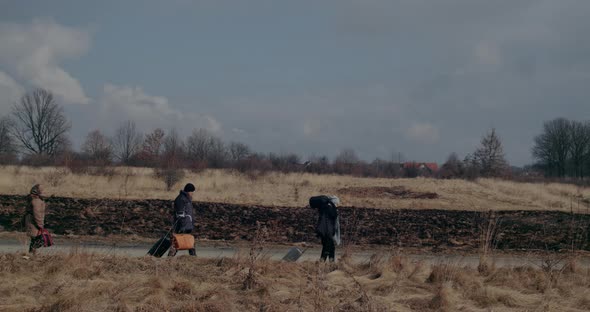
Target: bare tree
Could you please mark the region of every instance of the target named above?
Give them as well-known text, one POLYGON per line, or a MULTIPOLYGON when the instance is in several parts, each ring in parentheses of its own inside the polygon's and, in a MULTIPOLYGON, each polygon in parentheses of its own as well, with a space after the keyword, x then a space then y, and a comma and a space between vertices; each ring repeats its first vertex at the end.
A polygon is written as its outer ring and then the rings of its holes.
POLYGON ((95 130, 88 133, 85 141, 82 146, 82 152, 92 161, 102 165, 106 164, 110 162, 112 157, 113 151, 111 143, 108 138, 101 133, 100 130, 95 130))
POLYGON ((586 122, 572 121, 570 124, 570 147, 569 152, 573 169, 573 176, 580 178, 584 178, 584 164, 590 152, 590 122, 586 122))
POLYGON ((267 156, 272 165, 273 170, 276 170, 284 172, 291 172, 299 170, 301 167, 301 160, 299 156, 293 153, 283 154, 277 154, 271 153, 267 156))
POLYGON ((156 177, 163 181, 166 186, 166 190, 170 191, 174 185, 181 181, 184 177, 184 172, 182 168, 185 152, 184 145, 176 130, 172 129, 164 140, 162 158, 155 171, 156 177))
POLYGON ((16 147, 14 143, 13 139, 10 134, 10 127, 11 122, 8 117, 2 117, 0 120, 0 163, 8 163, 16 158, 16 147))
POLYGON ((333 171, 332 170, 329 158, 326 156, 311 156, 307 159, 309 160, 305 162, 305 170, 308 172, 319 174, 325 174, 330 173, 333 171))
POLYGON ((355 164, 359 162, 359 159, 356 153, 353 149, 343 149, 337 157, 335 158, 335 162, 338 162, 346 164, 355 164))
POLYGON ((344 174, 352 174, 354 169, 358 165, 360 161, 356 153, 353 149, 343 149, 336 157, 334 161, 334 168, 337 173, 344 174))
POLYGON ((464 171, 464 167, 463 162, 460 161, 458 155, 453 152, 448 157, 445 163, 442 166, 439 175, 442 178, 458 178, 463 176, 464 171))
POLYGON ((212 136, 209 141, 209 151, 207 161, 210 166, 214 168, 222 168, 226 163, 228 156, 228 152, 226 147, 223 141, 219 137, 212 136))
POLYGON ((179 166, 185 156, 185 147, 176 130, 172 129, 169 133, 164 140, 163 145, 163 153, 162 151, 164 162, 170 163, 173 162, 175 166, 179 166))
POLYGON ((463 162, 463 167, 464 171, 463 174, 464 178, 471 180, 473 180, 479 177, 481 169, 479 164, 474 155, 472 154, 467 154, 464 159, 463 162))
POLYGON ((566 166, 571 147, 571 141, 570 132, 571 124, 569 120, 562 118, 558 118, 544 123, 543 128, 543 133, 535 137, 532 152, 533 156, 537 161, 545 170, 548 175, 555 175, 559 177, 564 177, 566 173, 566 166))
POLYGON ((20 144, 24 151, 29 154, 54 156, 64 149, 64 145, 68 143, 67 133, 70 129, 71 125, 64 115, 63 108, 58 105, 50 91, 43 89, 37 89, 22 96, 19 102, 15 103, 12 109, 13 121, 11 129, 12 134, 20 144))
POLYGON ((127 121, 121 126, 117 129, 112 141, 115 156, 121 163, 125 164, 129 164, 133 158, 138 152, 140 149, 142 141, 142 135, 136 128, 135 123, 131 121, 127 121))
POLYGON ((205 163, 209 166, 216 168, 222 167, 225 163, 228 157, 228 151, 221 139, 213 135, 208 131, 204 129, 195 130, 188 138, 186 146, 189 159, 194 162, 200 162, 205 163))
POLYGON ((482 176, 496 177, 501 175, 506 172, 508 165, 507 161, 505 159, 502 144, 500 138, 496 135, 496 131, 493 127, 492 130, 481 139, 481 146, 477 149, 473 155, 480 168, 482 176))
POLYGON ((212 136, 207 130, 203 129, 194 130, 194 131, 187 139, 187 143, 186 145, 189 158, 194 161, 206 161, 210 152, 210 143, 212 136))
POLYGON ((158 128, 151 133, 146 136, 142 144, 141 157, 143 161, 147 162, 148 165, 152 166, 156 164, 161 156, 164 145, 164 141, 165 133, 162 129, 158 128))
POLYGON ((229 149, 230 160, 235 163, 236 162, 240 161, 248 157, 251 153, 251 152, 250 148, 246 145, 242 143, 236 142, 231 142, 228 149, 229 149))

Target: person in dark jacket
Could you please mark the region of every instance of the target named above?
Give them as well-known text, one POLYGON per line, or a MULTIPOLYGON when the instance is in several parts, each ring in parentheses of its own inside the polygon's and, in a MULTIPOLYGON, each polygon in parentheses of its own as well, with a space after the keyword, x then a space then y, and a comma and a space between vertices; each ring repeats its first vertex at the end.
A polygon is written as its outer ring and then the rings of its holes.
POLYGON ((321 240, 322 246, 321 256, 320 260, 325 262, 328 257, 331 262, 335 262, 335 246, 337 242, 339 245, 340 235, 337 206, 339 203, 339 199, 334 196, 329 196, 330 200, 324 205, 318 208, 319 217, 316 227, 316 232, 321 240))
MULTIPOLYGON (((192 199, 196 189, 194 185, 190 183, 188 183, 176 198, 174 202, 173 229, 174 233, 181 234, 191 234, 194 228, 192 199)), ((176 256, 177 250, 172 245, 167 256, 171 257, 176 256)), ((193 248, 188 250, 190 256, 196 256, 195 248, 193 248)))

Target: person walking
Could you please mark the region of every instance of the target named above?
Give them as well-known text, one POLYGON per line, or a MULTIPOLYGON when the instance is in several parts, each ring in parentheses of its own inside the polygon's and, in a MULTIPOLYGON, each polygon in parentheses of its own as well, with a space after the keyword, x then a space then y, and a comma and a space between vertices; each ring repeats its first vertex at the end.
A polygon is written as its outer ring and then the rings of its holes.
POLYGON ((30 239, 29 252, 35 254, 37 249, 49 245, 44 240, 42 234, 44 230, 45 223, 46 205, 43 199, 43 187, 39 184, 35 184, 31 189, 29 195, 29 201, 24 218, 25 228, 30 239))
MULTIPOLYGON (((173 232, 177 234, 191 234, 194 228, 193 217, 193 210, 192 201, 193 195, 196 189, 192 183, 188 183, 175 199, 174 203, 173 220, 173 232)), ((172 257, 176 255, 177 249, 172 245, 169 250, 168 257, 172 257)), ((188 249, 189 255, 196 256, 195 247, 188 249)))
POLYGON ((340 244, 340 230, 338 212, 337 207, 340 201, 337 196, 327 196, 323 195, 310 198, 310 207, 318 209, 318 220, 316 226, 316 233, 321 240, 322 248, 320 260, 325 262, 328 258, 330 262, 335 262, 335 246, 340 244))

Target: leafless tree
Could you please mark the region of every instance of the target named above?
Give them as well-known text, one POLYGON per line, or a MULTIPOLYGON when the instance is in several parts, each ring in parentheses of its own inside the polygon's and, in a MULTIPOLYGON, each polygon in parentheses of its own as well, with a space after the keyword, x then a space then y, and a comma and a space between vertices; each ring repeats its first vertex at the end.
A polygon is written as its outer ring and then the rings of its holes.
POLYGON ((2 117, 0 120, 0 163, 7 163, 15 159, 16 155, 16 147, 14 143, 13 139, 10 134, 10 126, 11 120, 7 117, 2 117))
POLYGON ((174 163, 174 166, 179 166, 184 158, 185 150, 184 144, 180 138, 176 130, 173 128, 165 138, 163 144, 163 154, 164 162, 170 163, 174 163))
POLYGON ((100 130, 95 130, 88 133, 85 141, 82 146, 82 152, 91 160, 97 164, 103 165, 109 163, 112 157, 113 151, 111 143, 108 138, 101 133, 100 130))
POLYGON ((203 129, 194 130, 194 131, 187 139, 187 144, 186 144, 188 156, 192 161, 206 161, 210 152, 210 143, 212 136, 207 130, 203 129))
POLYGON ((464 171, 464 167, 463 162, 460 161, 458 155, 455 153, 451 153, 448 157, 445 163, 442 166, 439 175, 442 178, 458 178, 463 176, 464 171))
POLYGON ((130 164, 132 159, 139 151, 141 146, 142 140, 142 135, 136 128, 135 123, 131 121, 127 121, 121 126, 117 129, 114 136, 112 141, 113 143, 114 155, 121 163, 126 164, 130 164))
POLYGON ((165 133, 162 129, 158 128, 151 133, 146 136, 143 142, 141 154, 141 157, 148 165, 153 166, 159 159, 162 153, 162 150, 164 146, 164 141, 165 133))
POLYGON ((64 144, 68 143, 67 133, 70 129, 71 125, 64 115, 63 109, 55 100, 51 92, 44 89, 37 89, 22 96, 19 102, 14 104, 12 110, 13 121, 11 129, 12 134, 20 144, 25 153, 37 155, 43 155, 54 156, 64 149, 64 144))
POLYGON ((352 174, 355 168, 359 163, 360 161, 356 153, 353 149, 343 149, 336 157, 334 161, 334 168, 337 173, 344 174, 352 174))
POLYGON ((185 156, 185 150, 184 145, 176 130, 173 128, 165 138, 163 144, 162 158, 155 170, 156 177, 163 181, 166 186, 166 190, 170 191, 174 185, 184 178, 184 171, 182 168, 185 156))
POLYGON ((250 148, 246 145, 242 143, 236 142, 231 142, 228 149, 229 149, 230 159, 234 163, 242 160, 248 157, 251 153, 251 152, 250 148))
POLYGON ((492 177, 500 176, 505 173, 508 167, 508 163, 505 159, 502 144, 500 138, 496 135, 496 131, 493 129, 483 137, 482 136, 481 145, 474 153, 474 157, 479 166, 483 176, 492 177))
POLYGON ((293 153, 279 154, 269 153, 268 158, 272 165, 273 170, 276 170, 284 172, 292 172, 297 171, 303 168, 301 164, 301 160, 299 156, 293 153))
POLYGON ((533 156, 542 167, 551 175, 555 175, 559 177, 564 177, 566 174, 566 166, 571 147, 571 138, 570 133, 571 123, 569 120, 562 118, 558 118, 544 123, 543 128, 543 133, 535 137, 532 152, 533 156))
POLYGON ((359 159, 356 153, 353 149, 343 149, 337 157, 335 158, 335 162, 338 162, 346 164, 355 164, 359 162, 359 159))
POLYGON ((319 174, 324 174, 331 173, 332 169, 329 158, 326 156, 310 156, 306 162, 305 165, 305 170, 308 172, 319 174))
POLYGON ((228 151, 221 139, 213 135, 208 131, 204 129, 195 130, 188 138, 186 146, 189 159, 194 162, 205 162, 209 166, 216 168, 222 167, 228 158, 228 151))
POLYGON ((214 136, 210 138, 209 145, 210 150, 209 151, 207 159, 208 164, 213 168, 220 168, 224 167, 228 158, 228 152, 224 142, 219 138, 214 136))
POLYGON ((584 179, 584 165, 590 153, 590 122, 571 121, 570 126, 570 147, 569 151, 572 165, 573 172, 573 176, 584 179))
POLYGON ((481 169, 479 164, 477 160, 473 154, 467 154, 464 159, 463 162, 463 166, 464 170, 463 174, 464 178, 471 180, 473 180, 479 177, 481 169))

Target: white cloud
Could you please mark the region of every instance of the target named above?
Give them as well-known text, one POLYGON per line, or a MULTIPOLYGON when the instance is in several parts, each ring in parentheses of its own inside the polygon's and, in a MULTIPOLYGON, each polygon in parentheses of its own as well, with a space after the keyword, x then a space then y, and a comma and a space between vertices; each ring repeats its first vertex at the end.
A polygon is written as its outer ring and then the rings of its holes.
POLYGON ((103 95, 99 98, 98 102, 101 107, 102 112, 105 123, 109 123, 114 127, 126 120, 134 120, 142 130, 150 130, 158 127, 166 129, 175 128, 179 130, 190 131, 196 128, 204 128, 215 133, 219 133, 222 129, 221 125, 214 117, 179 110, 171 106, 167 98, 159 96, 155 96, 147 94, 139 87, 119 86, 108 84, 104 86, 103 95))
POLYGON ((87 104, 90 100, 85 94, 79 81, 63 69, 59 64, 60 60, 82 56, 88 50, 90 43, 90 36, 87 31, 60 25, 52 20, 36 19, 28 24, 0 23, 0 66, 9 70, 18 80, 36 87, 42 87, 50 90, 56 95, 62 98, 65 104, 87 104))
POLYGON ((475 48, 475 55, 479 64, 482 65, 493 66, 497 66, 501 64, 501 57, 500 50, 497 44, 490 41, 480 41, 475 48))
POLYGON ((4 72, 0 71, 0 115, 3 115, 9 113, 11 105, 24 93, 24 88, 20 85, 11 77, 4 72))
POLYGON ((320 122, 316 120, 306 120, 303 125, 303 132, 305 136, 313 136, 319 133, 320 131, 320 122))
POLYGON ((431 124, 427 123, 420 123, 416 122, 409 127, 406 132, 406 137, 411 140, 416 142, 428 144, 429 143, 436 143, 439 139, 439 130, 431 124))

